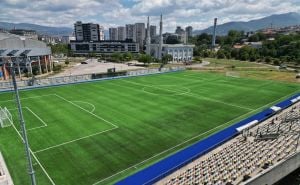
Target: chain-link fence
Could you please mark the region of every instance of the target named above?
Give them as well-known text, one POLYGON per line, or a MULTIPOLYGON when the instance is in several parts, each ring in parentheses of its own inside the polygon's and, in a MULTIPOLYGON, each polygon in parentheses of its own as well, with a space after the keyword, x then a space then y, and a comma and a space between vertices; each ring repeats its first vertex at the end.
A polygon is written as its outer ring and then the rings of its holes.
MULTIPOLYGON (((155 68, 143 69, 131 71, 124 71, 112 73, 106 73, 94 74, 67 76, 58 77, 40 78, 35 78, 24 80, 17 81, 17 84, 20 89, 33 88, 52 86, 62 85, 67 84, 71 84, 85 82, 90 81, 103 80, 119 78, 125 77, 136 76, 140 76, 152 74, 164 73, 185 70, 185 67, 179 66, 175 67, 163 68, 155 68)), ((12 90, 13 87, 11 82, 9 81, 3 81, 5 82, 0 82, 0 91, 7 91, 12 90)))

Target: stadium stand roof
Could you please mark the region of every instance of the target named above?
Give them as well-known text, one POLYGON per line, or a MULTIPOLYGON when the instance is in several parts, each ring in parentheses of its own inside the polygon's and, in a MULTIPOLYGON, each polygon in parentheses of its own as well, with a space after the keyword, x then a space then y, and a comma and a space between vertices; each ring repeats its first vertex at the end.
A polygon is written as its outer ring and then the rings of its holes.
POLYGON ((51 53, 51 49, 46 44, 46 43, 36 40, 27 38, 20 36, 7 33, 1 33, 0 31, 0 56, 20 56, 24 55, 29 56, 37 56, 50 55, 51 53))

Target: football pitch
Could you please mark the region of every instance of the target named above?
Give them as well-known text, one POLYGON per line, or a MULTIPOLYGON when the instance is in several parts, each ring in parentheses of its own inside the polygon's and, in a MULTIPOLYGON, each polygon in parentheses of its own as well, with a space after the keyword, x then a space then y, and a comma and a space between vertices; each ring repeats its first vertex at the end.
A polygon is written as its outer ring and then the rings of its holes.
MULTIPOLYGON (((32 156, 38 184, 47 185, 84 185, 111 184, 169 155, 242 119, 276 103, 300 91, 300 84, 284 83, 272 81, 227 77, 223 74, 204 72, 183 71, 171 73, 93 82, 31 90, 21 91, 21 100, 32 156)), ((0 150, 3 154, 15 184, 20 185, 29 184, 29 179, 21 136, 14 96, 11 92, 0 93, 0 107, 6 107, 11 112, 14 124, 10 127, 0 128, 0 150)))

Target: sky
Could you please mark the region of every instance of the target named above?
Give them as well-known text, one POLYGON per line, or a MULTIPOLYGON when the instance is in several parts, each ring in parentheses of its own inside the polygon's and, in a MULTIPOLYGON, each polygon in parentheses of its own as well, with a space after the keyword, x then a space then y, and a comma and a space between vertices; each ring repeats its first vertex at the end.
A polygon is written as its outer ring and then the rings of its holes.
POLYGON ((127 24, 138 22, 146 22, 147 16, 150 16, 151 24, 159 26, 159 15, 163 13, 164 31, 174 32, 176 26, 193 26, 194 30, 207 28, 213 24, 213 19, 217 16, 219 24, 231 21, 244 21, 261 18, 273 14, 277 14, 291 12, 296 12, 300 13, 300 0, 0 0, 0 22, 25 23, 31 23, 49 26, 64 27, 73 27, 74 22, 78 21, 98 23, 107 29, 110 27, 123 26, 127 24))

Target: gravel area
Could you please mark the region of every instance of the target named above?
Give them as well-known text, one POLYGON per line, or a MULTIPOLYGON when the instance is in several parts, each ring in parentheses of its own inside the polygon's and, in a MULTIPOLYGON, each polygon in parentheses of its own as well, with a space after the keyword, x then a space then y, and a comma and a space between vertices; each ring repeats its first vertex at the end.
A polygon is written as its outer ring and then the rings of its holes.
POLYGON ((116 71, 128 70, 141 69, 144 67, 130 66, 126 65, 128 64, 111 63, 111 62, 106 63, 98 62, 97 59, 89 59, 84 62, 87 64, 82 64, 80 63, 71 68, 67 69, 64 71, 58 74, 54 75, 56 77, 62 76, 79 75, 89 74, 98 73, 105 73, 110 68, 116 68, 116 71))

